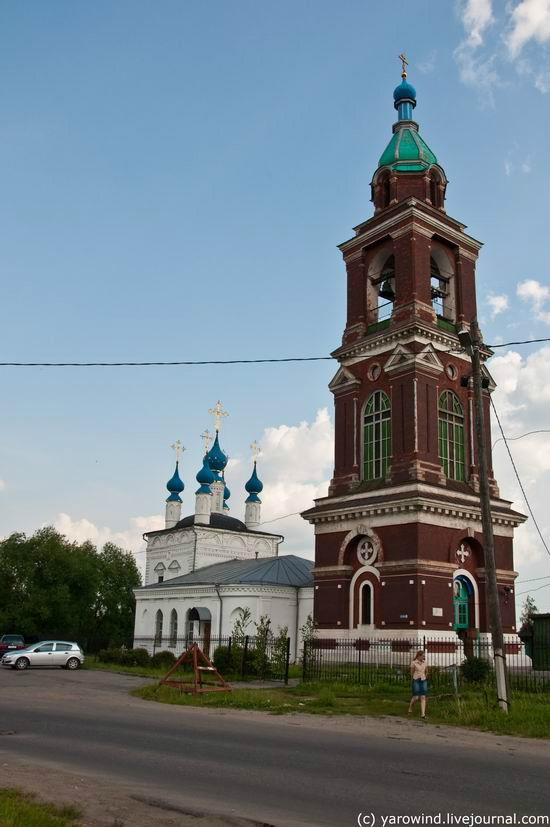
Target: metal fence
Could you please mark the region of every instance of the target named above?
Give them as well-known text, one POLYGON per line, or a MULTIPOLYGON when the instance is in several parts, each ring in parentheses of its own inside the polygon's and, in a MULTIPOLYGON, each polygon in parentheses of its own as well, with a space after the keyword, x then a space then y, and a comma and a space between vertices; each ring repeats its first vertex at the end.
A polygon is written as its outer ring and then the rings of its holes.
POLYGON ((218 637, 139 637, 134 639, 134 649, 143 648, 152 656, 160 652, 167 651, 178 657, 188 648, 191 643, 196 643, 199 647, 214 663, 223 676, 235 676, 243 679, 278 680, 288 683, 290 656, 290 638, 247 636, 239 637, 234 636, 218 637))
MULTIPOLYGON (((425 651, 430 687, 454 691, 477 676, 482 680, 492 682, 494 677, 492 643, 488 640, 461 641, 458 637, 446 639, 419 639, 403 640, 365 639, 347 640, 318 638, 303 644, 303 681, 335 681, 374 685, 384 683, 410 684, 410 665, 417 651, 421 649, 425 651), (472 663, 473 657, 484 663, 472 663)), ((519 641, 505 644, 510 689, 514 690, 535 691, 550 691, 550 640, 539 643, 538 647, 530 647, 519 641)))

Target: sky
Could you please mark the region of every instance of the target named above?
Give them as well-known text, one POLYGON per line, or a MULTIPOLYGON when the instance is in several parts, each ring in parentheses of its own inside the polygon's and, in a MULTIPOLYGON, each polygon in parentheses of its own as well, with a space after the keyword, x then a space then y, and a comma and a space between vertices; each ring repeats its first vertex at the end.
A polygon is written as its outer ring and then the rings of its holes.
MULTIPOLYGON (((405 49, 419 100, 414 117, 449 178, 446 209, 484 243, 477 270, 479 316, 486 341, 495 344, 550 336, 550 264, 547 250, 550 104, 550 0, 421 0, 384 5, 366 0, 190 3, 180 0, 77 3, 29 1, 0 4, 0 323, 1 361, 127 361, 240 359, 324 356, 340 344, 345 317, 345 273, 337 245, 351 236, 351 228, 372 215, 369 183, 396 119, 391 92, 400 79, 399 53, 405 49)), ((332 399, 327 387, 337 365, 327 361, 273 365, 105 368, 0 368, 0 536, 53 524, 73 539, 114 540, 143 557, 142 532, 163 525, 165 485, 173 470, 172 442, 183 440, 184 513, 191 513, 202 451, 201 432, 213 423, 208 411, 219 398, 230 415, 223 421, 221 442, 231 459, 227 470, 232 515, 242 517, 253 439, 262 445, 263 520, 272 520, 310 507, 313 497, 325 494, 332 471, 333 433, 332 399)), ((489 367, 499 385, 494 398, 508 437, 550 428, 550 346, 534 345, 497 348, 489 367)), ((545 540, 550 546, 550 435, 547 431, 510 442, 519 473, 545 540)), ((517 594, 529 590, 540 609, 550 610, 550 561, 531 520, 516 533, 517 594)), ((284 550, 313 557, 313 531, 297 515, 265 524, 285 535, 284 550)), ((495 467, 502 494, 524 512, 526 506, 502 441, 495 446, 495 467)))

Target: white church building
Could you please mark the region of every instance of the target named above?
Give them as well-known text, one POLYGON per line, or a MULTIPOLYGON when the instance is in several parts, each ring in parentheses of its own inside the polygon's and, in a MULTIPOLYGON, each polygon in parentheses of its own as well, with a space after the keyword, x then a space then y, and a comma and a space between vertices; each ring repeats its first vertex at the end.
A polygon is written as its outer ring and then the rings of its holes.
POLYGON ((179 470, 179 442, 175 445, 177 455, 175 471, 167 485, 165 529, 145 533, 146 557, 144 585, 135 590, 136 604, 134 646, 144 646, 148 651, 166 649, 178 654, 193 640, 212 641, 229 636, 242 609, 250 609, 250 624, 247 633, 253 636, 256 623, 263 614, 269 617, 273 633, 286 626, 291 640, 291 656, 296 659, 301 644, 299 631, 313 611, 313 561, 294 555, 278 555, 283 536, 260 530, 262 483, 257 474, 257 445, 253 445, 254 461, 252 474, 245 486, 244 521, 228 515, 227 501, 231 495, 225 481, 225 469, 228 459, 219 444, 219 428, 222 409, 219 401, 214 409, 216 433, 213 445, 209 450, 209 433, 204 434, 206 453, 196 479, 199 485, 195 495, 195 514, 181 518, 183 482, 179 470))

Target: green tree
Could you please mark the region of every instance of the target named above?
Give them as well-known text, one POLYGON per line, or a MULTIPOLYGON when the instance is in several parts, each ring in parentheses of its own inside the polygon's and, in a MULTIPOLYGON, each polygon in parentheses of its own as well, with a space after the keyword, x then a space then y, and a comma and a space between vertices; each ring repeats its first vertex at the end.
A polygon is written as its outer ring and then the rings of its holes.
POLYGON ((313 618, 310 612, 305 622, 300 628, 300 634, 302 641, 301 659, 303 663, 304 650, 308 649, 315 636, 315 626, 313 618))
POLYGON ((520 622, 522 626, 532 625, 532 616, 539 611, 534 599, 528 594, 524 602, 521 613, 520 618, 520 622))
POLYGON ((251 620, 251 610, 247 607, 243 608, 238 606, 237 613, 231 633, 232 637, 232 641, 235 646, 240 647, 244 646, 245 637, 247 633, 247 629, 251 620))
POLYGON ((86 647, 95 643, 104 634, 104 645, 121 641, 122 634, 129 642, 133 623, 133 588, 140 583, 139 574, 132 555, 108 544, 100 554, 90 542, 78 544, 69 540, 49 526, 39 530, 29 537, 21 533, 13 534, 0 543, 0 633, 21 633, 27 638, 49 638, 74 639, 86 647))

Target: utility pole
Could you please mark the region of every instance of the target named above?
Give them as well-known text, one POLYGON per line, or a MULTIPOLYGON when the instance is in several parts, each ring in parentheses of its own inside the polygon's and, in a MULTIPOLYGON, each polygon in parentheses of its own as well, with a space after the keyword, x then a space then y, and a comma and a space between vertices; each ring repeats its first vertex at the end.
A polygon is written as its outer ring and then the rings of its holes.
POLYGON ((492 637, 498 701, 499 706, 503 712, 508 713, 508 698, 505 653, 496 572, 490 488, 489 483, 486 438, 483 403, 482 384, 483 379, 480 352, 482 340, 477 318, 472 321, 470 331, 465 330, 459 334, 459 340, 471 356, 475 414, 475 425, 478 460, 482 524, 484 543, 484 556, 486 583, 486 595, 489 612, 489 619, 492 637))

